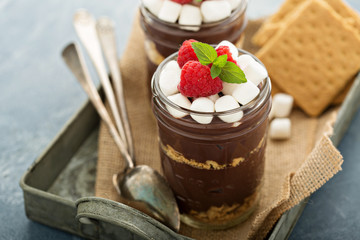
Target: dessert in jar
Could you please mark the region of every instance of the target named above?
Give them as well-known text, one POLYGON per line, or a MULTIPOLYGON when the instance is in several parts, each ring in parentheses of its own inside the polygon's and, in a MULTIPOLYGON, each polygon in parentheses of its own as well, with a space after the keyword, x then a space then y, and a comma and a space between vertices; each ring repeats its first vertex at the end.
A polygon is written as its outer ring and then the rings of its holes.
POLYGON ((158 123, 159 143, 163 173, 175 194, 183 222, 193 227, 211 229, 224 229, 235 225, 245 220, 255 209, 258 201, 264 172, 266 137, 268 125, 268 116, 271 106, 271 84, 265 68, 254 56, 237 48, 225 40, 215 47, 192 40, 186 40, 177 53, 171 55, 159 66, 152 78, 153 111, 158 123))
POLYGON ((213 44, 217 44, 225 39, 240 47, 243 37, 243 32, 247 23, 245 13, 247 6, 247 0, 211 0, 206 1, 196 0, 142 0, 140 8, 140 22, 145 34, 145 49, 147 57, 148 67, 148 75, 150 79, 159 64, 167 57, 178 50, 179 46, 187 39, 196 39, 200 41, 213 44))

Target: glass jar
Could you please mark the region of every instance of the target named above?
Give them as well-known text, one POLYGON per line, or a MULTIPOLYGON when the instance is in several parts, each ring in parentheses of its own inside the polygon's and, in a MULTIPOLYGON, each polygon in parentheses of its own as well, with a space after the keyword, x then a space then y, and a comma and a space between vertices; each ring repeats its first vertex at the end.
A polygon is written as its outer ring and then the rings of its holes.
MULTIPOLYGON (((161 63, 152 78, 152 102, 153 110, 158 126, 161 161, 163 173, 174 193, 181 213, 181 218, 183 222, 193 227, 209 229, 224 229, 235 225, 247 219, 256 207, 258 201, 264 173, 266 137, 268 126, 268 116, 271 106, 271 80, 267 78, 259 84, 260 92, 256 98, 249 103, 236 109, 223 112, 205 113, 192 111, 178 106, 170 101, 162 92, 159 85, 159 76, 166 63, 177 58, 177 52, 161 63), (238 122, 230 123, 223 122, 219 117, 231 114, 238 114, 242 110, 243 116, 238 122), (194 121, 189 114, 214 117, 210 124, 200 124, 194 121), (188 114, 182 118, 175 118, 168 113, 167 106, 188 114)), ((240 54, 251 54, 239 49, 240 54)))
POLYGON ((229 17, 223 20, 211 23, 203 23, 197 31, 188 29, 194 29, 194 26, 186 25, 181 25, 177 23, 168 23, 158 18, 150 12, 142 4, 140 7, 140 22, 145 34, 145 48, 147 59, 149 82, 158 65, 167 57, 177 51, 183 42, 188 39, 195 39, 201 42, 205 42, 211 44, 217 44, 224 40, 230 41, 238 47, 242 47, 243 36, 243 32, 247 24, 247 19, 245 14, 247 6, 247 0, 242 0, 239 6, 233 11, 229 17))

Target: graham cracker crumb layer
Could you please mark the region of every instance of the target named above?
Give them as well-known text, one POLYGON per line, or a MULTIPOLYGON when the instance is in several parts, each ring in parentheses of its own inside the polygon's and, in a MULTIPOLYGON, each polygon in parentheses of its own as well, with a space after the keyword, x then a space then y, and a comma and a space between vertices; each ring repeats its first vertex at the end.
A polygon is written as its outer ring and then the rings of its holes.
MULTIPOLYGON (((197 162, 196 160, 187 158, 181 153, 177 151, 172 147, 168 144, 165 146, 164 144, 160 143, 160 145, 165 154, 171 159, 177 162, 186 164, 196 168, 210 170, 219 170, 224 169, 230 167, 236 167, 246 159, 244 157, 240 157, 234 158, 230 164, 218 164, 216 161, 212 160, 208 160, 204 163, 197 162)), ((256 148, 250 151, 250 155, 255 153, 258 152, 265 142, 265 137, 263 137, 259 142, 259 143, 256 148)))
POLYGON ((223 224, 223 223, 242 216, 243 215, 256 204, 256 202, 258 194, 258 189, 260 188, 257 188, 255 192, 244 200, 244 202, 242 205, 238 204, 234 204, 230 206, 226 205, 226 204, 219 207, 215 206, 210 207, 207 211, 203 212, 199 212, 192 210, 190 211, 189 215, 193 218, 205 223, 210 223, 215 224, 213 223, 219 222, 219 224, 223 224))
POLYGON ((155 43, 150 40, 146 39, 145 42, 145 48, 147 55, 148 59, 154 64, 156 65, 160 65, 161 62, 165 59, 164 56, 161 55, 156 48, 155 43))
POLYGON ((161 147, 165 154, 171 159, 177 162, 186 164, 196 168, 210 170, 217 170, 224 169, 231 166, 234 167, 238 165, 243 161, 245 160, 245 159, 241 157, 233 159, 232 163, 230 164, 218 164, 216 161, 212 160, 208 160, 204 163, 197 162, 196 160, 192 159, 188 159, 181 153, 177 151, 169 145, 164 146, 166 145, 161 144, 161 147))

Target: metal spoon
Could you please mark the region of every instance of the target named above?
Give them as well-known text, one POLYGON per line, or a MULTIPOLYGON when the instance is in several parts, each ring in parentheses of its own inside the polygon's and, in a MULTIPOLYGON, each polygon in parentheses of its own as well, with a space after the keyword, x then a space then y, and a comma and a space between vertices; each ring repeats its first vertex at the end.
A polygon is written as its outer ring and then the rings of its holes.
MULTIPOLYGON (((135 167, 131 157, 127 154, 123 153, 124 157, 127 162, 128 168, 122 173, 118 174, 115 180, 119 183, 118 191, 120 192, 121 196, 131 200, 142 201, 148 206, 147 210, 151 212, 153 216, 164 223, 166 225, 177 231, 179 230, 180 224, 180 218, 179 213, 173 193, 162 176, 153 169, 144 165, 135 167)), ((82 13, 81 21, 83 25, 87 22, 84 33, 83 34, 81 24, 77 23, 77 31, 81 32, 83 41, 90 41, 90 43, 97 42, 93 39, 98 37, 93 35, 94 31, 93 30, 89 31, 90 28, 95 28, 95 22, 90 14, 82 13), (85 35, 85 33, 90 34, 92 35, 85 35)), ((92 52, 91 44, 87 44, 87 50, 92 52)), ((118 148, 122 151, 126 151, 126 149, 118 148)), ((100 64, 100 66, 104 66, 104 64, 100 64)))
MULTIPOLYGON (((115 96, 107 72, 103 58, 100 46, 95 27, 95 19, 85 10, 81 9, 76 12, 74 16, 73 22, 76 32, 88 53, 91 59, 100 78, 101 83, 104 89, 106 97, 108 100, 115 122, 120 134, 121 138, 125 141, 126 136, 115 99, 115 96)), ((133 158, 134 157, 128 147, 126 140, 124 143, 126 147, 131 154, 129 155, 133 158)))
MULTIPOLYGON (((82 55, 78 49, 76 44, 71 43, 64 49, 62 54, 65 62, 72 71, 86 92, 98 113, 109 129, 110 133, 125 159, 130 159, 129 155, 126 151, 125 147, 104 105, 92 81, 84 60, 82 55)), ((142 211, 153 217, 151 208, 146 203, 139 201, 130 201, 126 199, 122 199, 122 202, 133 207, 142 211)))
POLYGON ((113 81, 113 84, 115 88, 115 94, 117 98, 119 108, 121 115, 126 137, 128 147, 130 156, 134 159, 135 155, 131 131, 126 108, 125 99, 123 91, 123 85, 119 67, 118 62, 115 36, 114 25, 113 21, 107 17, 102 17, 97 20, 96 27, 97 32, 104 55, 109 67, 113 81))
MULTIPOLYGON (((126 135, 127 135, 129 149, 134 152, 129 122, 127 115, 122 85, 122 80, 118 64, 116 45, 114 26, 114 23, 108 17, 103 17, 97 20, 96 28, 101 45, 102 48, 113 78, 121 113, 126 135)), ((164 191, 168 192, 169 190, 165 189, 164 183, 166 183, 162 176, 157 172, 148 166, 142 165, 143 166, 138 166, 130 171, 117 173, 113 177, 113 183, 119 194, 131 199, 142 200, 159 209, 164 207, 159 205, 165 203, 159 203, 157 198, 149 198, 149 196, 144 190, 142 183, 146 175, 149 177, 149 181, 153 182, 152 186, 158 186, 162 185, 164 191), (157 177, 153 177, 154 173, 157 177)), ((171 206, 175 206, 174 212, 171 213, 172 217, 165 216, 163 212, 161 215, 172 225, 174 229, 178 230, 180 225, 177 206, 174 198, 174 203, 169 203, 168 210, 174 208, 171 206)), ((167 215, 171 212, 167 211, 166 215, 167 215)), ((168 189, 167 183, 166 185, 168 189)))
POLYGON ((131 158, 126 149, 123 141, 120 137, 108 113, 94 84, 91 79, 89 72, 85 64, 85 60, 75 44, 71 43, 63 50, 62 55, 66 63, 78 80, 88 95, 95 108, 102 119, 109 129, 110 133, 123 156, 128 161, 129 165, 126 171, 118 176, 122 179, 120 189, 122 190, 121 195, 124 199, 125 203, 142 211, 157 219, 174 230, 178 231, 180 227, 180 218, 178 208, 173 194, 163 177, 153 169, 145 165, 141 165, 134 167, 131 164, 131 158))

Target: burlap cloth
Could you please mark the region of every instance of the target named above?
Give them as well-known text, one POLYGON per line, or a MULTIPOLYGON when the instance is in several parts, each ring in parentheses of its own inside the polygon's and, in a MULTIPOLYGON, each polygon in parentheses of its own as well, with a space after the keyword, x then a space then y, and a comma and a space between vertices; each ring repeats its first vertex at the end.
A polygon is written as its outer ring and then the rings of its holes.
MULTIPOLYGON (((259 206, 254 214, 245 222, 233 228, 222 231, 209 231, 194 229, 183 224, 181 226, 180 233, 197 239, 263 239, 268 233, 282 214, 318 189, 341 169, 342 157, 329 138, 332 129, 331 125, 326 123, 334 120, 336 109, 330 109, 319 118, 309 118, 299 110, 294 110, 291 115, 292 129, 292 136, 290 140, 284 141, 273 141, 269 139, 266 152, 266 161, 264 181, 259 206)), ((143 43, 144 36, 139 24, 138 18, 136 16, 128 44, 120 62, 120 66, 123 77, 126 101, 134 139, 137 164, 144 164, 149 165, 161 172, 160 158, 158 150, 156 122, 152 113, 148 93, 148 83, 146 79, 146 64, 143 43)), ((112 175, 123 168, 120 154, 105 125, 101 122, 99 137, 97 172, 95 191, 97 196, 117 201, 118 196, 112 184, 112 175)), ((244 48, 254 53, 256 49, 248 41, 259 26, 259 21, 249 23, 247 30, 244 48)))

